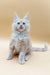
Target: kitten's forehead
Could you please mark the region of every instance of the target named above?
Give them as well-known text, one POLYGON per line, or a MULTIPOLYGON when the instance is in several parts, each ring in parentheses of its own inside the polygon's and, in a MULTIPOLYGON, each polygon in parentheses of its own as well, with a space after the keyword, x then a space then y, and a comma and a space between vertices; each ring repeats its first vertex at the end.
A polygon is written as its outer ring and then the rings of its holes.
POLYGON ((29 23, 29 21, 25 19, 17 19, 16 22, 22 22, 20 23, 24 22, 29 23))
POLYGON ((25 23, 25 19, 20 19, 17 21, 23 22, 24 21, 25 23))
POLYGON ((20 19, 20 22, 30 22, 28 20, 24 19, 20 19))

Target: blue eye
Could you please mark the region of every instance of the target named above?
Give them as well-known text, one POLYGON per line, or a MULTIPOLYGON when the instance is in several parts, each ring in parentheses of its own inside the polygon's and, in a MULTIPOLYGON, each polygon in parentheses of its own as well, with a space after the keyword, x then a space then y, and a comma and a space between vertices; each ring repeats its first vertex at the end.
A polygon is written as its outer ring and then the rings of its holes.
POLYGON ((20 23, 21 22, 16 23, 19 25, 20 23))
POLYGON ((25 25, 25 22, 23 22, 23 25, 25 25))

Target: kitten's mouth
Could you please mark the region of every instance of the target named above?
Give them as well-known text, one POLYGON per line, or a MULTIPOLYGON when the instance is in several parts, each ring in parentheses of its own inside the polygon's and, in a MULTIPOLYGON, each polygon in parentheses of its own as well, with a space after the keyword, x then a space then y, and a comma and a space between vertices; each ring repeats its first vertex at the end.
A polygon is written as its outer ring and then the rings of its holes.
POLYGON ((24 26, 20 25, 20 29, 23 29, 23 27, 24 26))

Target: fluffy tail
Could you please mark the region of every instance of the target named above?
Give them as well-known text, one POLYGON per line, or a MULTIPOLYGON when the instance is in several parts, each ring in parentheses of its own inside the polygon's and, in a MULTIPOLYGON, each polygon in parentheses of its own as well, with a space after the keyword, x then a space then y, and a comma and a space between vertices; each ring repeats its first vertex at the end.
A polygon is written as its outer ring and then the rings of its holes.
POLYGON ((48 49, 48 45, 49 44, 45 43, 44 48, 32 48, 32 51, 47 51, 48 49))

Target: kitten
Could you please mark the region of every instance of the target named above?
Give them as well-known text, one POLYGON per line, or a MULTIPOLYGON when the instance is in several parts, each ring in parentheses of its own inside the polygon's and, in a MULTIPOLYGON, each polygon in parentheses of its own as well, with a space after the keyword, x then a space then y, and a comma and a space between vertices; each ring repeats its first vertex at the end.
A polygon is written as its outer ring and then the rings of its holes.
POLYGON ((19 62, 20 64, 24 64, 26 60, 28 60, 30 58, 32 50, 33 51, 38 51, 36 50, 43 51, 47 50, 47 45, 45 45, 45 48, 32 48, 32 46, 29 35, 30 27, 29 19, 29 15, 27 13, 23 19, 20 19, 17 15, 16 13, 14 17, 14 22, 12 26, 12 30, 13 30, 11 38, 11 40, 9 48, 9 54, 7 58, 7 60, 8 60, 12 59, 14 54, 19 54, 19 62))

